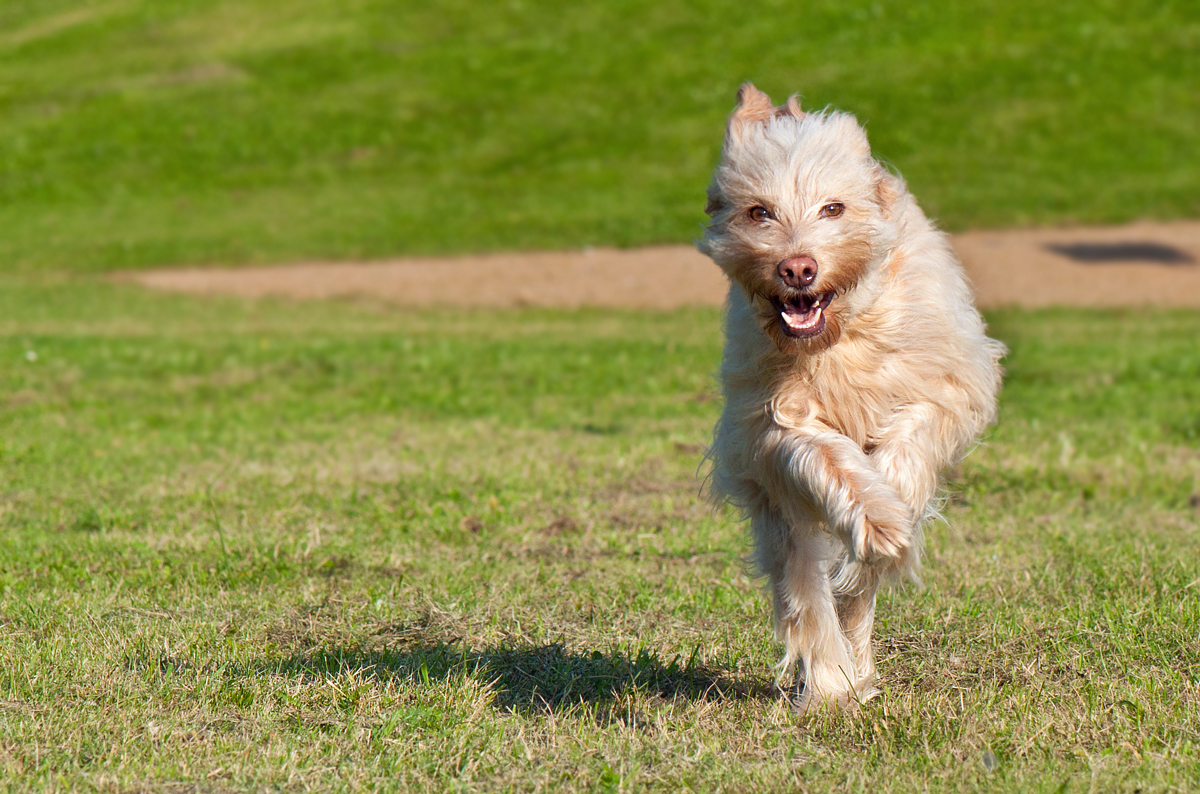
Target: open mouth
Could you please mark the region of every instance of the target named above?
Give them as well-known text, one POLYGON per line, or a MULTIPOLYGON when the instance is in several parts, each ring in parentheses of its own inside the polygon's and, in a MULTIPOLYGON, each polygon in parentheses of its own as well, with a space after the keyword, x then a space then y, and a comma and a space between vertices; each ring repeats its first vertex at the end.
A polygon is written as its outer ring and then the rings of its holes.
POLYGON ((824 312, 833 298, 833 291, 821 294, 801 295, 784 299, 775 298, 771 301, 779 314, 782 331, 790 337, 801 339, 811 338, 820 334, 825 328, 824 312))

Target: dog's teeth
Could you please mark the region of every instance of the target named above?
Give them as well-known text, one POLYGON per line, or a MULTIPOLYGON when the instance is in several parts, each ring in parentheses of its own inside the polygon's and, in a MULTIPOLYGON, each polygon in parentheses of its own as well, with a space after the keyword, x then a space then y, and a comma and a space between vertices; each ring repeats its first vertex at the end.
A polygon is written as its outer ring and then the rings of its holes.
POLYGON ((805 330, 814 327, 820 322, 822 314, 822 308, 818 306, 812 311, 801 317, 795 317, 786 311, 781 313, 784 322, 791 328, 795 330, 805 330))

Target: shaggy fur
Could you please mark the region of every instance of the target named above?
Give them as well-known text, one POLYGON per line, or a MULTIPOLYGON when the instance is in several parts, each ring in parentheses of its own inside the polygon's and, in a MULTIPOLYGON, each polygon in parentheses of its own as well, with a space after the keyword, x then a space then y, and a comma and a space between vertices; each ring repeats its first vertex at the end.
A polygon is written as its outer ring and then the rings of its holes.
POLYGON ((987 337, 963 272, 945 237, 924 215, 902 181, 872 158, 865 133, 852 116, 837 112, 804 113, 795 97, 777 108, 765 94, 746 83, 730 119, 721 160, 708 191, 709 225, 699 245, 730 277, 722 376, 725 403, 712 446, 714 495, 738 505, 750 520, 756 568, 769 580, 777 638, 786 646, 778 680, 796 667, 795 702, 801 711, 830 702, 849 705, 877 694, 871 637, 877 587, 887 574, 918 572, 922 523, 934 514, 940 472, 965 454, 995 417, 1004 346, 987 337))

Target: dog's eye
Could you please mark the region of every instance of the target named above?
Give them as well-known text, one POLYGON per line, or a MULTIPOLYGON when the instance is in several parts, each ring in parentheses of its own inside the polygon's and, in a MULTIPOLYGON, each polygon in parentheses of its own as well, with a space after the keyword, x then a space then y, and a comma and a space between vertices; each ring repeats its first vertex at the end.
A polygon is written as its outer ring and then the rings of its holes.
POLYGON ((758 223, 762 223, 768 220, 772 217, 768 210, 761 206, 755 206, 748 211, 749 218, 758 223))
POLYGON ((843 214, 844 210, 844 205, 841 203, 831 203, 822 207, 819 214, 819 217, 824 218, 835 218, 843 214))

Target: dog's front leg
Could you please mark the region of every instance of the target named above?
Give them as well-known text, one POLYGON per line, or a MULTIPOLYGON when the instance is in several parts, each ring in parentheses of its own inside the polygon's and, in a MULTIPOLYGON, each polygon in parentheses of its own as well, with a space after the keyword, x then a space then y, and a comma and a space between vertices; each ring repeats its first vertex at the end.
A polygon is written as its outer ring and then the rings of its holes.
MULTIPOLYGON (((939 472, 954 454, 955 439, 944 430, 951 425, 930 405, 908 405, 898 411, 873 440, 874 447, 870 455, 871 463, 918 519, 913 525, 911 541, 898 565, 914 576, 918 567, 921 542, 921 520, 937 489, 939 472)), ((873 690, 875 670, 872 636, 877 592, 881 571, 845 559, 833 578, 839 622, 852 646, 856 667, 860 676, 860 688, 873 690)))
POLYGON ((940 472, 955 458, 962 443, 955 429, 960 424, 932 405, 905 405, 894 413, 889 422, 873 437, 874 448, 870 454, 872 464, 913 512, 918 519, 924 515, 937 490, 940 472))
POLYGON ((770 578, 774 593, 777 631, 788 649, 781 672, 801 660, 805 670, 805 689, 796 706, 803 711, 829 701, 846 704, 873 696, 873 666, 859 670, 854 642, 848 639, 839 623, 832 578, 838 555, 821 533, 822 525, 841 540, 857 569, 885 569, 904 555, 911 542, 912 514, 858 446, 847 437, 820 426, 807 433, 802 429, 775 427, 759 434, 752 459, 750 476, 762 488, 764 500, 752 515, 759 566, 770 578))
POLYGON ((764 465, 760 480, 765 485, 773 503, 787 515, 792 505, 808 505, 819 513, 830 530, 842 540, 854 560, 873 565, 886 565, 905 558, 913 543, 914 513, 858 445, 845 436, 821 427, 809 433, 801 429, 776 428, 765 433, 759 460, 764 465))
POLYGON ((778 685, 799 661, 804 670, 803 687, 797 677, 794 705, 801 713, 829 704, 848 706, 870 695, 858 686, 859 677, 849 644, 839 625, 829 575, 831 540, 820 531, 812 519, 799 525, 791 524, 772 511, 764 511, 752 518, 761 557, 771 553, 768 570, 773 596, 777 638, 785 643, 786 653, 779 667, 778 685))

